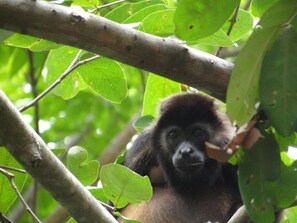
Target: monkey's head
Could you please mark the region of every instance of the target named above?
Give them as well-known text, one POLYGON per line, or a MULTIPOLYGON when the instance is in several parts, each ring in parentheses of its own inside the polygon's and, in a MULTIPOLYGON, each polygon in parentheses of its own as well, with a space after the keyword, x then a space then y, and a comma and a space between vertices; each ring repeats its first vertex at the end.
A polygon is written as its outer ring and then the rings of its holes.
POLYGON ((184 186, 189 184, 193 185, 196 182, 212 184, 220 174, 221 168, 221 164, 215 160, 208 158, 205 149, 205 142, 209 142, 218 146, 223 146, 228 142, 230 137, 229 130, 232 127, 225 116, 219 112, 213 100, 209 97, 196 94, 181 94, 172 96, 162 102, 160 108, 160 117, 154 128, 152 137, 153 147, 156 151, 161 168, 163 168, 167 179, 173 186, 184 186))

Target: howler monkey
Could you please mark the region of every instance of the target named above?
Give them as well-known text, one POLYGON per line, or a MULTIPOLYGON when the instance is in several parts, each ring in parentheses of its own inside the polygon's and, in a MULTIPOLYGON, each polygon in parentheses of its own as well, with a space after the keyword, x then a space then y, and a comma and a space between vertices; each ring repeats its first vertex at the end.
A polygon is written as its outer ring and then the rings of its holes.
POLYGON ((142 132, 133 143, 132 147, 127 152, 126 159, 124 165, 141 175, 148 175, 153 185, 153 198, 149 201, 134 205, 129 205, 121 212, 124 216, 139 220, 144 223, 187 223, 226 222, 242 203, 237 185, 236 167, 226 163, 222 164, 215 160, 208 158, 205 149, 205 141, 223 148, 230 141, 233 129, 225 114, 220 112, 211 98, 203 95, 185 93, 172 96, 161 102, 160 109, 160 116, 156 123, 142 132))

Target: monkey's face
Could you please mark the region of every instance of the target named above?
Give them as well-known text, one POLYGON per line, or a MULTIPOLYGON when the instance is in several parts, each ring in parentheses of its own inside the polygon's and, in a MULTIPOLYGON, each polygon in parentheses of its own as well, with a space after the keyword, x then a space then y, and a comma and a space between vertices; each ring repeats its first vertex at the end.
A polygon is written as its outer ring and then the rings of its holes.
POLYGON ((173 165, 177 170, 183 174, 189 175, 194 174, 200 171, 204 166, 207 159, 205 152, 204 146, 209 137, 211 133, 209 126, 207 124, 197 123, 186 127, 172 126, 166 128, 162 135, 163 139, 161 144, 163 144, 162 148, 163 152, 167 153, 168 157, 171 161, 173 165))

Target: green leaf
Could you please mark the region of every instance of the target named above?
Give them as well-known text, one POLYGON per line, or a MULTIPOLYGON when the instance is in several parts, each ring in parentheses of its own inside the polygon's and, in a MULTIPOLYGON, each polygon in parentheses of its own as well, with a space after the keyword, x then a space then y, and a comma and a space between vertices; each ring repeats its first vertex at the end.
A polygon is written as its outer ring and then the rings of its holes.
POLYGON ((123 152, 119 155, 117 157, 115 161, 114 160, 114 164, 123 164, 125 160, 126 156, 126 154, 127 150, 123 150, 125 151, 123 152))
POLYGON ((61 45, 58 44, 53 42, 41 39, 39 39, 39 40, 31 45, 29 49, 33 52, 49 51, 50 50, 59 48, 61 45))
POLYGON ((259 83, 262 61, 266 52, 272 44, 283 25, 289 22, 296 12, 297 1, 286 0, 282 0, 272 7, 265 13, 246 44, 241 51, 235 62, 235 66, 232 73, 227 92, 227 109, 231 121, 235 121, 240 127, 252 118, 256 111, 259 98, 259 83))
POLYGON ((122 208, 129 203, 139 203, 145 200, 149 200, 152 196, 152 187, 149 180, 148 176, 141 176, 135 173, 129 169, 121 165, 117 164, 109 164, 102 167, 100 173, 100 178, 103 186, 104 192, 111 201, 112 201, 116 208, 122 208))
POLYGON ((296 166, 297 162, 296 160, 291 166, 287 166, 283 164, 281 166, 281 173, 280 177, 277 181, 269 182, 265 182, 265 187, 270 200, 277 208, 286 208, 290 206, 294 202, 297 195, 297 168, 296 170, 297 164, 296 166))
POLYGON ((152 13, 145 18, 142 22, 139 29, 144 32, 155 35, 164 37, 169 36, 174 34, 174 29, 175 27, 173 21, 175 10, 173 9, 166 9, 168 10, 157 11, 159 12, 152 13))
MULTIPOLYGON (((14 190, 10 184, 7 177, 0 173, 0 211, 1 213, 5 213, 14 202, 17 198, 17 196, 14 190)), ((19 168, 17 169, 22 169, 21 165, 11 156, 5 148, 1 147, 0 148, 0 165, 8 167, 19 168)), ((14 176, 13 180, 16 185, 18 190, 21 191, 26 181, 27 174, 15 171, 9 170, 5 171, 9 172, 14 175, 14 176)))
POLYGON ((264 133, 264 138, 262 138, 249 150, 245 154, 242 161, 239 166, 239 185, 243 200, 248 212, 250 216, 254 222, 268 223, 273 222, 274 218, 274 214, 273 205, 270 200, 271 195, 265 187, 265 182, 275 180, 280 176, 280 154, 276 142, 272 136, 264 133))
POLYGON ((167 7, 163 4, 158 4, 154 5, 148 6, 140 10, 129 17, 125 20, 124 19, 123 23, 132 23, 141 22, 144 18, 153 13, 158 11, 167 9, 167 7))
POLYGON ((147 81, 145 94, 144 97, 142 116, 148 115, 152 115, 150 116, 156 117, 158 116, 157 112, 157 108, 161 99, 173 94, 180 93, 181 89, 180 84, 176 82, 170 80, 153 74, 150 74, 147 81))
POLYGON ((62 154, 66 153, 67 150, 64 148, 53 148, 55 149, 51 149, 51 153, 52 151, 55 155, 55 156, 59 157, 58 156, 64 155, 62 154))
POLYGON ((253 15, 257 17, 261 17, 264 12, 271 6, 276 2, 280 0, 253 0, 251 4, 251 10, 253 15))
POLYGON ((90 7, 94 6, 93 2, 89 0, 72 0, 72 4, 70 5, 74 5, 87 8, 90 7))
POLYGON ((71 218, 65 223, 78 223, 72 218, 71 218))
POLYGON ((231 15, 239 4, 239 0, 202 0, 198 1, 186 0, 179 0, 174 18, 174 20, 176 27, 175 33, 178 38, 188 41, 192 41, 206 37, 218 31, 231 15))
POLYGON ((296 31, 297 31, 297 15, 293 20, 292 22, 291 20, 291 24, 296 31))
MULTIPOLYGON (((253 28, 253 19, 250 13, 240 9, 238 12, 237 19, 236 23, 235 23, 229 36, 234 42, 242 37, 249 31, 253 28)), ((224 24, 223 29, 223 30, 226 34, 228 30, 230 25, 230 23, 229 21, 224 24)))
POLYGON ((152 122, 153 122, 155 118, 153 116, 149 115, 144 115, 146 116, 143 116, 138 119, 133 123, 133 127, 139 132, 146 128, 146 127, 150 126, 152 122))
MULTIPOLYGON (((0 53, 1 57, 0 64, 0 71, 1 75, 0 76, 0 80, 4 83, 5 80, 9 79, 11 84, 11 80, 10 78, 16 75, 21 71, 25 69, 27 69, 28 60, 28 56, 25 50, 20 48, 6 47, 3 44, 1 48, 0 46, 0 53)), ((15 92, 15 90, 12 91, 15 92)), ((6 93, 8 93, 7 90, 6 93)))
POLYGON ((39 40, 38 38, 26 35, 20 34, 14 34, 14 35, 10 37, 4 41, 6 45, 18 47, 23 48, 30 48, 31 45, 35 43, 39 40))
POLYGON ((261 105, 277 132, 284 136, 288 136, 297 130, 297 81, 297 71, 296 67, 297 61, 297 46, 296 42, 297 38, 297 32, 291 27, 284 29, 272 47, 267 53, 263 61, 260 82, 260 97, 261 105))
POLYGON ((105 15, 105 18, 112 20, 116 22, 121 23, 130 17, 134 14, 148 6, 159 4, 163 4, 164 3, 160 0, 146 0, 136 3, 130 3, 124 4, 114 9, 105 15))
POLYGON ((2 42, 11 36, 14 35, 14 32, 8 31, 9 30, 0 29, 0 42, 2 42))
POLYGON ((278 133, 279 132, 274 132, 274 135, 278 143, 279 147, 282 151, 288 151, 288 147, 291 146, 293 147, 297 147, 297 133, 295 133, 289 136, 283 136, 278 133))
POLYGON ((87 161, 88 156, 88 152, 84 148, 77 146, 73 146, 68 150, 67 157, 67 165, 68 169, 72 172, 83 185, 87 186, 92 184, 97 179, 99 167, 99 163, 97 160, 87 161))
POLYGON ((31 50, 33 52, 48 51, 59 47, 62 46, 58 44, 50 41, 26 35, 20 34, 14 34, 14 35, 5 40, 6 45, 8 45, 23 48, 27 48, 31 50))
POLYGON ((76 71, 78 72, 86 84, 95 92, 105 99, 115 103, 120 103, 126 98, 127 94, 127 84, 125 75, 123 70, 119 64, 113 60, 105 58, 100 58, 78 67, 76 71))
POLYGON ((232 46, 234 45, 233 41, 229 38, 225 32, 221 30, 218 30, 218 31, 210 36, 203 38, 198 40, 197 43, 202 44, 216 46, 222 46, 226 47, 228 46, 232 46))
POLYGON ((284 218, 281 222, 282 223, 294 223, 296 221, 297 217, 297 207, 295 206, 287 209, 286 209, 285 213, 285 217, 284 218))
MULTIPOLYGON (((46 61, 45 66, 48 72, 46 76, 46 82, 50 85, 55 81, 64 73, 75 58, 79 51, 78 49, 66 46, 64 46, 57 49, 50 51, 46 61)), ((58 86, 54 88, 53 92, 57 95, 65 99, 69 99, 75 96, 81 89, 85 88, 85 85, 80 75, 79 76, 75 70, 69 74, 58 86)))
POLYGON ((108 199, 104 193, 103 188, 93 187, 89 188, 88 189, 88 190, 96 199, 102 201, 100 202, 108 203, 109 200, 108 199))

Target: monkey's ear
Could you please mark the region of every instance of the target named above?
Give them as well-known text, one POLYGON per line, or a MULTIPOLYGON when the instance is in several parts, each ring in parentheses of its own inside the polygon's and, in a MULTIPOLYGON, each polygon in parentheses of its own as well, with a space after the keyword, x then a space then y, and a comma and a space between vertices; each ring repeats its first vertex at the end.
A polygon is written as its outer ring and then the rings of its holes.
POLYGON ((171 96, 166 98, 162 100, 161 101, 159 107, 159 115, 161 116, 167 112, 168 111, 173 109, 171 108, 177 105, 175 104, 179 104, 178 101, 177 97, 174 95, 175 96, 171 96))
POLYGON ((165 112, 166 114, 167 109, 168 111, 168 107, 170 104, 168 101, 168 99, 164 99, 160 102, 159 109, 159 116, 162 116, 165 112))

